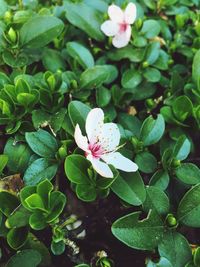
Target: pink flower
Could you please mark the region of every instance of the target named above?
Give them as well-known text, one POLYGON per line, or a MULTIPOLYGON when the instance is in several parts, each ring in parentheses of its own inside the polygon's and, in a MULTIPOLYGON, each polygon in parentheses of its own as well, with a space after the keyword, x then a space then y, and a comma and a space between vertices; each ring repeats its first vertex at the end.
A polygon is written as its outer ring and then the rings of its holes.
POLYGON ((104 123, 104 115, 103 110, 99 108, 95 108, 90 111, 87 117, 86 122, 85 128, 86 128, 87 137, 82 135, 82 133, 78 124, 76 125, 74 137, 78 147, 85 151, 85 155, 87 159, 91 162, 94 169, 103 177, 112 178, 113 174, 108 164, 112 165, 116 168, 128 172, 133 172, 137 171, 138 167, 135 163, 125 157, 118 152, 117 151, 120 140, 120 133, 118 128, 115 123, 104 123))
POLYGON ((116 48, 121 48, 127 45, 130 40, 131 36, 131 27, 130 25, 134 23, 136 19, 136 5, 133 3, 129 3, 124 11, 119 7, 113 4, 114 5, 109 6, 108 10, 108 14, 110 18, 110 20, 105 21, 101 26, 101 30, 108 36, 115 36, 112 40, 113 46, 118 47, 116 48))

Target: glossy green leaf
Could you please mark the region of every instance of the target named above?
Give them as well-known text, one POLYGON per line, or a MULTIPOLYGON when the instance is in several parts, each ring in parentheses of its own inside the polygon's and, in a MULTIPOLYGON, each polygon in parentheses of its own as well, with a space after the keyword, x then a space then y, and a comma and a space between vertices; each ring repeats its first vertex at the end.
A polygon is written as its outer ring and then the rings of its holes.
POLYGON ((139 216, 141 212, 135 212, 127 215, 119 219, 113 223, 112 228, 112 232, 116 238, 117 238, 128 246, 132 248, 143 250, 153 250, 158 244, 162 239, 162 238, 164 231, 164 227, 162 222, 158 216, 152 211, 151 211, 148 216, 148 217, 142 220, 139 220, 139 216))
POLYGON ((158 249, 161 256, 166 258, 169 260, 173 267, 183 267, 187 263, 190 261, 192 256, 190 247, 187 240, 179 233, 175 231, 169 231, 167 232, 166 232, 161 242, 158 246, 158 249))
POLYGON ((18 267, 22 266, 22 262, 27 267, 37 267, 38 265, 41 261, 41 257, 40 253, 39 253, 35 250, 29 249, 25 249, 27 250, 23 250, 17 253, 13 256, 11 258, 6 265, 6 267, 18 267))
POLYGON ((31 48, 38 48, 42 47, 46 45, 59 35, 62 31, 64 27, 63 22, 59 19, 55 17, 51 16, 35 16, 31 18, 21 27, 19 35, 20 37, 20 43, 22 47, 31 48))
POLYGON ((85 69, 90 68, 94 66, 94 59, 92 55, 88 49, 86 48, 81 44, 77 42, 68 42, 67 45, 67 51, 71 57, 75 60, 85 69))
POLYGON ((150 116, 143 122, 140 133, 140 138, 142 142, 143 140, 144 145, 147 146, 157 143, 159 141, 163 134, 165 129, 165 123, 162 115, 159 114, 156 120, 154 120, 152 116, 150 116))
POLYGON ((25 137, 27 142, 32 150, 37 154, 42 157, 47 158, 54 158, 56 153, 58 149, 58 145, 56 139, 50 134, 48 132, 41 129, 36 132, 29 132, 25 134, 25 137))
POLYGON ((91 183, 89 181, 88 171, 87 173, 88 167, 89 169, 91 165, 89 161, 84 157, 83 156, 74 154, 67 157, 65 161, 65 172, 69 180, 77 184, 87 184, 91 183))
POLYGON ((134 173, 124 173, 118 176, 117 178, 111 186, 112 191, 119 197, 123 200, 132 205, 138 206, 142 204, 144 201, 146 197, 146 193, 143 181, 138 171, 134 173))
POLYGON ((34 161, 32 163, 27 169, 24 175, 23 179, 26 185, 35 185, 39 183, 41 181, 45 179, 47 179, 51 180, 55 175, 57 171, 58 166, 57 163, 54 162, 50 160, 41 158, 42 159, 37 159, 34 161))
POLYGON ((188 191, 184 196, 179 204, 178 209, 178 217, 179 221, 185 225, 192 227, 200 227, 200 219, 199 215, 200 209, 200 184, 197 184, 188 191))

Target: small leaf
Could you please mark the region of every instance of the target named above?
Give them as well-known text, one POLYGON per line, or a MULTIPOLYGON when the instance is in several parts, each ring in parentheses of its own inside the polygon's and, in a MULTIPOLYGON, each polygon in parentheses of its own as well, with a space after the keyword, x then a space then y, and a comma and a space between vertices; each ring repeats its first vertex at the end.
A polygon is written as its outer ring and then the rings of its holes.
POLYGON ((20 41, 21 46, 28 48, 38 48, 42 47, 46 45, 59 35, 62 31, 64 27, 64 26, 63 22, 59 19, 55 17, 51 16, 35 16, 31 18, 22 26, 19 33, 20 41))
POLYGON ((31 150, 26 144, 19 142, 16 143, 14 139, 15 138, 9 138, 7 142, 4 149, 4 154, 8 156, 8 161, 7 166, 8 168, 11 173, 23 173, 26 169, 28 166, 29 161, 32 154, 33 154, 31 150))
POLYGON ((56 139, 50 134, 48 132, 41 129, 36 132, 29 132, 25 134, 25 137, 27 142, 32 150, 37 154, 42 157, 47 158, 54 158, 56 153, 58 149, 58 145, 56 139))
POLYGON ((157 143, 161 138, 164 133, 165 127, 165 123, 162 115, 159 114, 156 120, 154 120, 152 116, 150 116, 143 122, 140 133, 140 138, 142 142, 143 140, 144 145, 147 146, 157 143))
POLYGON ((191 260, 192 256, 190 247, 187 240, 180 233, 173 231, 167 231, 164 235, 163 239, 162 240, 159 244, 158 246, 159 254, 163 257, 167 258, 169 260, 173 267, 182 267, 191 260))
POLYGON ((187 184, 194 185, 200 183, 200 170, 195 164, 189 163, 183 163, 185 164, 181 164, 181 166, 175 169, 175 173, 178 179, 187 184))
POLYGON ((72 57, 76 60, 77 60, 80 65, 85 69, 90 68, 94 66, 94 59, 92 55, 88 49, 83 46, 83 45, 76 42, 68 42, 67 45, 67 51, 71 57, 72 57))
POLYGON ((89 167, 90 168, 91 165, 89 161, 84 157, 83 156, 74 154, 67 157, 65 161, 65 172, 67 176, 68 179, 72 182, 78 184, 90 184, 88 175, 87 171, 89 167))
POLYGON ((35 185, 39 183, 41 181, 45 179, 47 179, 51 180, 55 175, 57 171, 58 166, 57 163, 54 162, 50 160, 41 158, 34 161, 32 163, 28 168, 25 173, 23 179, 26 185, 35 185))
POLYGON ((21 267, 23 261, 24 266, 29 267, 37 267, 38 265, 41 261, 41 257, 40 253, 35 250, 30 249, 26 249, 26 250, 19 251, 18 253, 11 257, 11 258, 6 265, 6 267, 21 267))
POLYGON ((192 227, 200 227, 200 219, 199 215, 200 211, 200 184, 197 184, 188 191, 184 196, 179 204, 178 210, 177 212, 179 221, 185 225, 192 227))
POLYGON ((124 88, 134 88, 140 84, 142 80, 142 75, 138 72, 133 69, 130 69, 123 73, 121 83, 124 88))
POLYGON ((118 176, 117 178, 111 186, 112 191, 119 197, 128 203, 132 205, 138 206, 142 204, 144 201, 146 197, 146 193, 143 181, 138 171, 134 173, 124 173, 118 176))
POLYGON ((144 151, 137 154, 135 158, 135 162, 138 166, 140 171, 144 172, 145 173, 150 173, 154 172, 157 167, 157 160, 154 155, 148 152, 144 151))
POLYGON ((143 26, 141 30, 141 33, 147 38, 153 38, 157 36, 158 35, 159 35, 161 28, 158 22, 158 21, 150 19, 145 21, 144 20, 143 26))
POLYGON ((158 215, 166 215, 169 210, 170 204, 169 205, 169 200, 166 194, 158 188, 154 187, 156 186, 151 186, 146 188, 146 199, 143 205, 144 210, 148 212, 148 211, 152 209, 152 210, 156 211, 158 215))
POLYGON ((14 249, 18 249, 24 245, 28 237, 28 228, 24 227, 19 227, 21 228, 13 228, 8 232, 7 237, 7 241, 10 247, 14 249))
POLYGON ((112 226, 112 232, 116 238, 117 238, 128 246, 132 248, 143 250, 153 250, 158 244, 162 239, 163 234, 164 232, 164 228, 163 223, 157 215, 152 211, 150 211, 148 217, 142 220, 139 220, 139 218, 140 212, 134 212, 123 217, 114 222, 112 226))

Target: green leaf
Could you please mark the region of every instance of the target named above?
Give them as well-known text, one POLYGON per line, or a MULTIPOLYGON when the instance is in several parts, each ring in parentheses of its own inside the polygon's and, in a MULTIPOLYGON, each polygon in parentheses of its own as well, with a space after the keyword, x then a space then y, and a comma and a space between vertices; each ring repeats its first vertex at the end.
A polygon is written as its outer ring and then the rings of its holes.
POLYGON ((31 215, 29 219, 29 223, 32 229, 37 230, 37 231, 40 230, 44 229, 47 226, 46 219, 45 215, 39 211, 34 212, 32 215, 31 215))
POLYGON ((165 129, 165 123, 162 115, 159 114, 156 120, 154 120, 152 116, 150 116, 143 122, 140 133, 140 138, 142 142, 143 140, 144 145, 147 146, 157 143, 161 138, 164 133, 165 129))
POLYGON ((56 242, 52 241, 51 244, 51 251, 52 251, 54 255, 62 255, 60 254, 64 253, 65 249, 65 244, 63 240, 62 240, 58 242, 56 242))
POLYGON ((49 205, 49 197, 50 193, 53 189, 53 184, 47 179, 46 179, 42 181, 37 185, 37 190, 36 190, 38 195, 40 196, 45 207, 47 209, 49 205))
POLYGON ((86 69, 82 74, 81 72, 80 81, 80 85, 82 89, 93 89, 98 87, 104 83, 110 83, 114 80, 115 80, 118 74, 117 68, 112 65, 96 65, 96 66, 86 69))
POLYGON ((28 229, 25 227, 22 227, 18 228, 14 228, 9 231, 7 235, 7 241, 10 247, 17 250, 18 249, 24 245, 28 237, 28 229))
POLYGON ((111 99, 111 94, 110 90, 109 90, 106 88, 102 86, 96 89, 96 101, 98 106, 100 107, 104 107, 108 105, 111 99))
POLYGON ((37 194, 35 193, 25 199, 25 201, 28 207, 31 211, 33 211, 37 209, 40 210, 45 211, 45 210, 42 198, 37 194))
POLYGON ((29 267, 37 267, 38 265, 41 261, 41 257, 40 253, 35 250, 30 249, 26 249, 26 250, 19 251, 18 253, 11 257, 11 258, 6 265, 6 267, 21 267, 23 261, 24 266, 29 267))
POLYGON ((137 206, 141 205, 145 200, 146 196, 146 193, 143 181, 138 171, 134 173, 124 173, 118 176, 117 178, 111 186, 112 191, 119 197, 128 203, 132 205, 137 206))
POLYGON ((24 206, 20 205, 13 211, 7 219, 6 222, 6 226, 9 228, 15 228, 22 227, 28 225, 30 215, 31 215, 30 211, 27 210, 24 206))
POLYGON ((45 49, 42 55, 42 62, 45 68, 46 69, 52 72, 56 72, 58 70, 65 70, 66 68, 66 64, 63 57, 61 53, 55 50, 46 48, 48 49, 45 49))
POLYGON ((112 228, 112 232, 116 238, 117 238, 128 246, 132 248, 143 250, 153 250, 158 244, 162 239, 163 234, 164 232, 164 228, 163 223, 157 215, 152 211, 150 211, 148 217, 142 220, 139 220, 139 216, 141 212, 135 212, 127 215, 119 219, 113 223, 112 228))
POLYGON ((200 219, 199 215, 200 211, 200 184, 197 184, 188 191, 184 196, 179 204, 178 210, 177 212, 179 221, 185 225, 192 227, 200 227, 200 219))
POLYGON ((138 137, 139 137, 140 130, 141 126, 141 121, 136 117, 138 116, 133 116, 126 113, 119 113, 118 116, 119 123, 123 126, 123 128, 128 130, 132 132, 132 133, 138 137))
POLYGON ((83 46, 83 45, 76 42, 68 42, 67 45, 67 51, 70 56, 74 59, 77 60, 80 65, 85 69, 90 68, 94 66, 94 59, 92 55, 88 49, 83 46))
POLYGON ((182 122, 188 118, 188 117, 192 115, 193 110, 193 106, 191 100, 186 96, 180 96, 176 98, 172 105, 172 109, 177 119, 181 121, 182 122))
POLYGON ((192 77, 194 81, 195 81, 197 85, 199 84, 200 76, 200 50, 198 50, 195 55, 193 60, 192 71, 192 77))
POLYGON ((195 266, 199 266, 200 264, 200 247, 198 247, 194 252, 194 257, 193 255, 194 259, 194 262, 195 266))
POLYGON ((154 186, 150 186, 146 188, 146 199, 143 205, 144 210, 148 212, 148 211, 152 209, 152 210, 156 211, 158 215, 164 215, 168 213, 170 205, 169 202, 169 200, 166 194, 158 188, 154 186))
POLYGON ((75 124, 79 124, 80 127, 83 132, 84 132, 85 128, 85 122, 88 114, 91 109, 86 105, 78 101, 73 101, 69 103, 68 108, 69 115, 71 120, 74 127, 77 125, 75 124))
POLYGON ((182 163, 181 166, 175 169, 175 174, 178 179, 187 184, 194 185, 200 183, 200 170, 195 164, 189 163, 182 163))
POLYGON ((66 197, 62 192, 58 191, 54 191, 50 193, 49 202, 49 208, 50 212, 48 216, 46 221, 49 223, 53 222, 54 220, 58 218, 58 217, 62 212, 65 206, 66 202, 66 197))
POLYGON ((123 73, 121 83, 123 87, 128 89, 130 88, 134 88, 140 84, 142 80, 142 75, 138 72, 133 69, 129 69, 123 73))
POLYGON ((191 250, 187 240, 181 234, 174 231, 169 231, 165 233, 163 238, 161 242, 160 242, 158 246, 159 254, 169 260, 173 267, 182 267, 190 261, 192 257, 191 250))
POLYGON ((77 184, 76 189, 76 193, 79 199, 80 199, 87 202, 91 202, 95 200, 97 196, 96 190, 95 189, 93 185, 87 184, 77 184))
POLYGON ((157 59, 158 61, 160 50, 160 43, 158 42, 153 42, 151 43, 150 43, 146 50, 145 59, 148 65, 152 65, 152 64, 156 63, 157 59))
POLYGON ((161 28, 159 22, 155 20, 150 19, 145 21, 144 20, 143 26, 141 30, 141 32, 145 37, 151 39, 149 38, 153 38, 159 35, 161 28))
POLYGON ((67 157, 65 161, 65 173, 68 179, 72 182, 78 184, 90 184, 87 170, 89 169, 91 165, 89 161, 84 157, 83 156, 74 154, 67 157))
POLYGON ((150 173, 154 172, 157 167, 157 160, 154 155, 148 152, 144 151, 137 154, 135 158, 135 162, 138 166, 140 171, 144 172, 145 173, 150 173))
POLYGON ((4 148, 4 154, 8 156, 8 161, 7 166, 10 172, 13 173, 22 173, 27 169, 31 155, 33 154, 30 148, 25 144, 19 142, 15 142, 14 138, 9 138, 4 148))
POLYGON ((169 182, 169 174, 164 170, 158 170, 158 171, 154 173, 154 174, 151 178, 151 179, 149 183, 149 185, 154 186, 164 191, 168 186, 169 182))
POLYGON ((8 217, 19 205, 20 203, 19 204, 19 199, 14 195, 10 193, 5 191, 1 191, 0 194, 0 210, 4 215, 8 217))
POLYGON ((25 134, 25 137, 27 142, 32 150, 37 154, 42 157, 47 158, 54 158, 56 153, 58 149, 58 145, 56 139, 50 134, 48 132, 41 129, 36 132, 29 132, 25 134))
POLYGON ((178 139, 173 151, 173 157, 177 159, 177 160, 181 160, 181 161, 187 158, 190 152, 191 147, 191 143, 190 142, 186 136, 180 136, 178 139))
POLYGON ((98 41, 102 41, 104 40, 104 36, 101 30, 100 31, 100 26, 102 22, 102 13, 96 10, 87 4, 83 2, 74 3, 70 2, 72 1, 66 0, 64 5, 66 13, 66 17, 70 23, 79 28, 85 32, 91 37, 98 41))
POLYGON ((2 155, 4 154, 0 155, 0 175, 3 171, 3 170, 8 162, 8 156, 6 155, 2 155))
POLYGON ((142 61, 144 57, 145 51, 144 49, 138 49, 134 48, 131 46, 126 46, 126 47, 115 50, 117 49, 112 50, 107 53, 108 58, 114 61, 119 61, 123 59, 127 59, 131 61, 132 62, 140 62, 142 61))
POLYGON ((28 168, 25 173, 23 179, 26 185, 35 185, 39 183, 41 181, 45 179, 47 179, 51 180, 55 175, 57 171, 58 166, 59 165, 51 160, 41 158, 32 162, 32 163, 28 168))
POLYGON ((143 73, 144 77, 146 78, 148 82, 159 82, 161 78, 161 74, 160 71, 154 68, 150 68, 150 67, 146 69, 145 69, 143 73))
POLYGON ((20 43, 22 47, 31 48, 38 48, 43 47, 53 40, 55 38, 60 35, 64 27, 64 26, 63 22, 59 19, 55 17, 51 16, 36 16, 31 18, 24 24, 20 30, 19 35, 20 39, 20 43))

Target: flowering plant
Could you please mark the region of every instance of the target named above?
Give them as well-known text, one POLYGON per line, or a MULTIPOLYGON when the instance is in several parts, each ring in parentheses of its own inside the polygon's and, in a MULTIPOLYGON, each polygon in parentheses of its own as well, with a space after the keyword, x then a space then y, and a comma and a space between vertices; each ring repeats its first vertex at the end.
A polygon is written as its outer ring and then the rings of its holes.
POLYGON ((8 267, 49 267, 59 266, 88 267, 141 266, 154 267, 200 267, 200 242, 198 237, 200 225, 200 171, 199 148, 200 112, 200 41, 199 0, 54 0, 50 1, 32 0, 0 0, 0 138, 0 265, 8 267))

